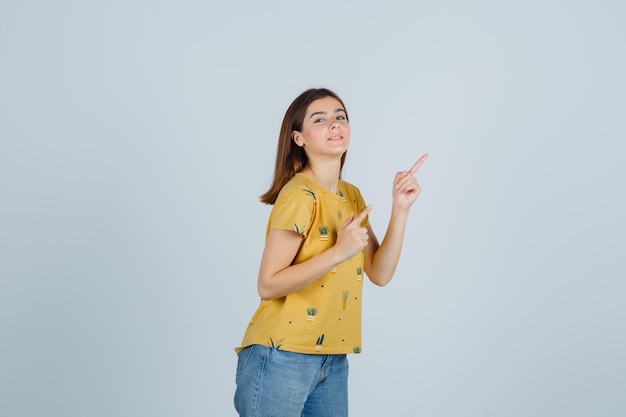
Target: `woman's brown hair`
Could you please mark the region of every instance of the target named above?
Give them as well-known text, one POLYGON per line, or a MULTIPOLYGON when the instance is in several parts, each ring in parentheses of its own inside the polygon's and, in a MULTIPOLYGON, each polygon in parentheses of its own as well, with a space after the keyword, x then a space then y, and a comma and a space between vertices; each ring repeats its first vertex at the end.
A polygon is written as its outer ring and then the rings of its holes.
MULTIPOLYGON (((273 182, 270 188, 260 198, 261 202, 268 204, 274 204, 280 191, 287 182, 292 179, 295 174, 300 172, 307 166, 308 160, 304 149, 295 144, 291 135, 293 131, 301 131, 308 106, 314 101, 320 99, 327 97, 332 97, 339 101, 345 111, 345 106, 342 100, 332 91, 324 88, 319 88, 308 90, 299 95, 291 104, 285 113, 279 134, 273 182)), ((341 158, 341 168, 343 167, 347 153, 344 153, 341 158)), ((346 110, 346 119, 349 120, 348 117, 346 110)))

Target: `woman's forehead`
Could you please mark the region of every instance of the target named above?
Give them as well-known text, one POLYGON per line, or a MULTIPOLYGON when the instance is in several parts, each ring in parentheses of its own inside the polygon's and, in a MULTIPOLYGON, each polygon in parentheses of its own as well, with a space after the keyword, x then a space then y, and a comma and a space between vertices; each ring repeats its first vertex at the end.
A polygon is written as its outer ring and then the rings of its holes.
POLYGON ((311 114, 317 112, 335 112, 336 110, 340 110, 345 111, 344 107, 339 100, 333 97, 328 96, 314 101, 308 106, 307 110, 307 114, 311 114))

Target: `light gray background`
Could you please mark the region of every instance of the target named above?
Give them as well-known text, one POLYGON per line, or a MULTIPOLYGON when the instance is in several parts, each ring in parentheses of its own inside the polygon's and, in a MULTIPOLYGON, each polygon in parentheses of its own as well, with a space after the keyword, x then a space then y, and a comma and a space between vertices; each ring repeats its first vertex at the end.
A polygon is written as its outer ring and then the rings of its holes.
POLYGON ((625 203, 625 5, 618 1, 418 1, 368 2, 358 1, 172 2, 146 1, 1 1, 0 12, 0 416, 233 416, 235 348, 257 303, 256 278, 269 208, 257 201, 270 182, 280 121, 291 99, 308 87, 323 86, 336 90, 346 102, 354 131, 344 178, 358 185, 374 209, 370 220, 381 239, 389 213, 391 180, 396 171, 406 169, 425 151, 432 156, 417 174, 424 190, 411 215, 403 257, 393 282, 385 288, 365 286, 363 355, 351 357, 351 416, 570 416, 622 416, 626 414, 625 203))

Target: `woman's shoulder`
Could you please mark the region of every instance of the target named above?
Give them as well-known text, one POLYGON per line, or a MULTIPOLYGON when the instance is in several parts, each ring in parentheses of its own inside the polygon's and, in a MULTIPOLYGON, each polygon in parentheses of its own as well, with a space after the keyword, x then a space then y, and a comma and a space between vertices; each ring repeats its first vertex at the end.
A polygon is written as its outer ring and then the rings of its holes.
POLYGON ((277 205, 281 201, 296 199, 316 199, 316 194, 313 186, 306 176, 297 174, 284 185, 279 194, 276 201, 277 205))
POLYGON ((339 180, 338 187, 338 189, 344 191, 342 192, 347 192, 351 194, 355 194, 359 195, 361 194, 359 188, 353 184, 343 180, 339 180))

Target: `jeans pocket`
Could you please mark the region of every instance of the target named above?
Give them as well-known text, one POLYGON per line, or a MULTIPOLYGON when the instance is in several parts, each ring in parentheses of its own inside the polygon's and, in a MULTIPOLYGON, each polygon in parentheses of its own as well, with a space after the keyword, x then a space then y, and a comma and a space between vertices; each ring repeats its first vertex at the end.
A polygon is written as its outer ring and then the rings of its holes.
POLYGON ((239 353, 237 366, 236 375, 237 376, 241 375, 244 372, 250 356, 254 347, 254 345, 252 345, 245 348, 239 353))

